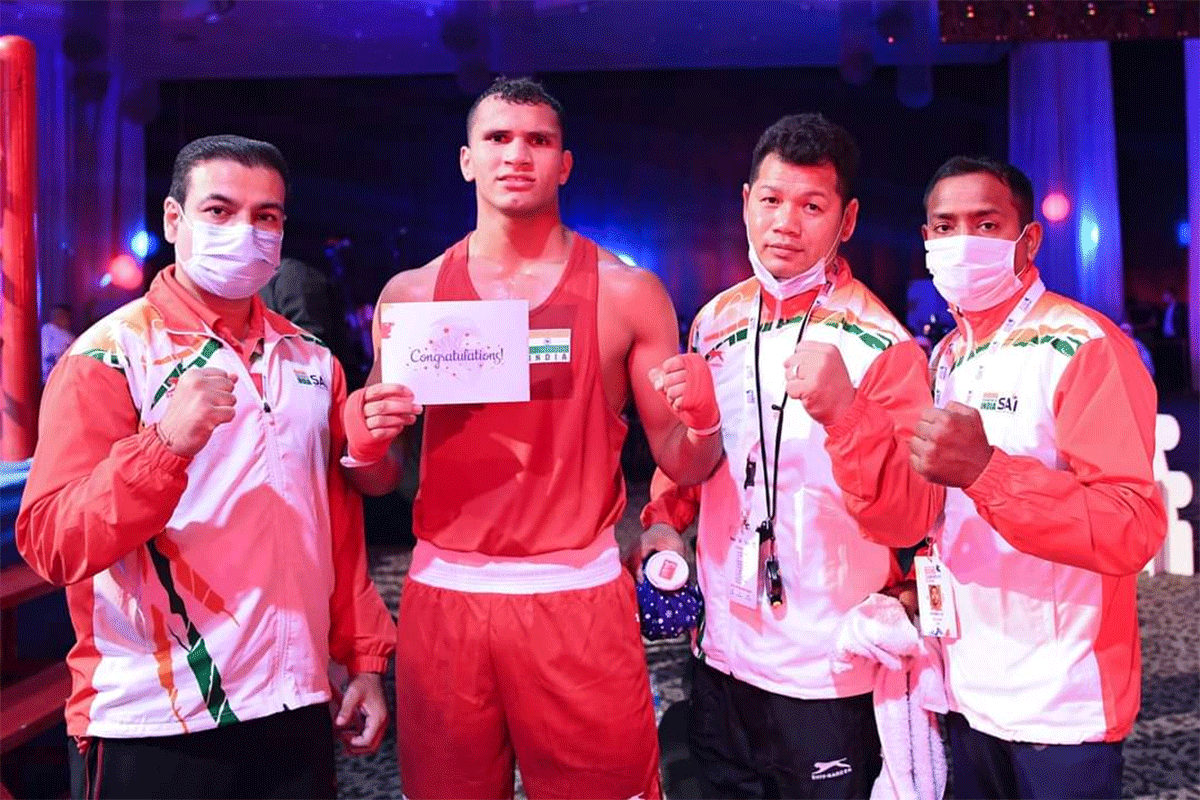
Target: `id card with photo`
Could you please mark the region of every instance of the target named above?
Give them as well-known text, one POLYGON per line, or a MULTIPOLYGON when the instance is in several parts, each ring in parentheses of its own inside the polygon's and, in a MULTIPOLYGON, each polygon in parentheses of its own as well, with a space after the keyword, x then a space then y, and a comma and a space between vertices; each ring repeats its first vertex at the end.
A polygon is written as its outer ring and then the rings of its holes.
POLYGON ((918 607, 921 632, 926 636, 953 638, 958 638, 957 618, 953 592, 948 573, 939 559, 926 556, 917 556, 914 560, 914 570, 916 574, 918 607))

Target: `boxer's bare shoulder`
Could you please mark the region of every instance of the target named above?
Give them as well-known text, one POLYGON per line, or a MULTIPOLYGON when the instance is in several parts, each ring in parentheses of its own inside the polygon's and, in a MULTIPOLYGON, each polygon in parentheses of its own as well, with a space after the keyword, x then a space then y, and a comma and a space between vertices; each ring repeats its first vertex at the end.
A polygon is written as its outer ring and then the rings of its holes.
POLYGON ((421 267, 396 273, 387 283, 380 294, 379 303, 432 301, 434 294, 434 289, 444 255, 440 255, 421 267))
POLYGON ((621 317, 630 311, 634 317, 639 313, 639 305, 646 303, 658 303, 664 299, 669 299, 664 286, 658 277, 649 270, 622 262, 616 255, 602 248, 598 248, 598 281, 601 302, 610 306, 615 310, 622 310, 621 317))
POLYGON ((652 271, 624 263, 610 252, 600 249, 598 257, 598 332, 605 391, 611 407, 619 411, 624 405, 631 389, 644 423, 653 427, 670 421, 661 412, 667 407, 658 401, 647 377, 650 368, 660 366, 664 360, 678 352, 678 331, 675 311, 664 285, 652 271))

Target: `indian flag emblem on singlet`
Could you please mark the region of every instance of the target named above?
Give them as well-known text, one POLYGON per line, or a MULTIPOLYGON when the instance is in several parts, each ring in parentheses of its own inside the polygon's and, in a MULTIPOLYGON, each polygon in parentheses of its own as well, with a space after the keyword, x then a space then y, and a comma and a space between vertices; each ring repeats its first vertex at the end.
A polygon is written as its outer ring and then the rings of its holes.
POLYGON ((529 358, 530 364, 548 363, 569 363, 571 359, 571 329, 552 329, 530 330, 529 335, 529 358))

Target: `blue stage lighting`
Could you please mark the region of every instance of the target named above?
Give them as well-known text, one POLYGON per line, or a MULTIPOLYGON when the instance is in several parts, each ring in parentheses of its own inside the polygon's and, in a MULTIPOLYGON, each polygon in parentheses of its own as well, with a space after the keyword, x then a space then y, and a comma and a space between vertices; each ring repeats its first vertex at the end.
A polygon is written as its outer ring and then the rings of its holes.
POLYGON ((144 230, 140 230, 130 239, 130 250, 133 255, 140 259, 144 259, 156 251, 158 242, 156 238, 144 230))

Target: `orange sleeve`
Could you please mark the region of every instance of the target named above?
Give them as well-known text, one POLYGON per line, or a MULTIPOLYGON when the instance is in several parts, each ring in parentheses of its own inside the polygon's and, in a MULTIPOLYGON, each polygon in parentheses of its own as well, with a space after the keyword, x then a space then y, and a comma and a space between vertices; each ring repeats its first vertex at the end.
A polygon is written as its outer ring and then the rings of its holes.
POLYGON ((1112 335, 1083 343, 1062 375, 1053 399, 1057 448, 1065 469, 1048 468, 1035 458, 1010 455, 996 448, 985 470, 965 492, 974 502, 981 516, 1016 549, 1037 557, 1110 575, 1132 575, 1141 570, 1160 548, 1166 533, 1166 512, 1152 474, 1157 393, 1133 346, 1112 335))
POLYGON ((827 429, 826 449, 831 459, 834 478, 842 491, 847 509, 858 522, 863 535, 871 541, 891 547, 904 547, 918 543, 929 532, 944 504, 945 488, 929 483, 911 468, 908 443, 920 414, 932 405, 927 363, 919 346, 911 340, 892 346, 873 361, 864 376, 851 407, 841 419, 827 429))
POLYGON ((39 438, 16 524, 16 543, 23 557, 38 574, 54 584, 67 585, 89 579, 163 531, 187 485, 186 469, 190 460, 173 454, 159 438, 155 425, 139 431, 140 420, 121 369, 86 355, 70 355, 58 363, 45 389, 40 410, 39 438))
POLYGON ((361 495, 347 482, 339 462, 345 449, 346 437, 342 422, 342 411, 347 396, 344 372, 335 358, 330 413, 330 460, 327 471, 334 573, 334 586, 330 601, 330 654, 334 660, 346 666, 352 676, 364 672, 384 672, 396 640, 396 629, 391 616, 369 576, 361 495))
POLYGON ((681 534, 694 521, 698 513, 700 492, 700 485, 680 487, 660 469, 656 469, 650 484, 650 499, 642 511, 640 519, 644 529, 648 529, 657 522, 669 525, 681 534))

